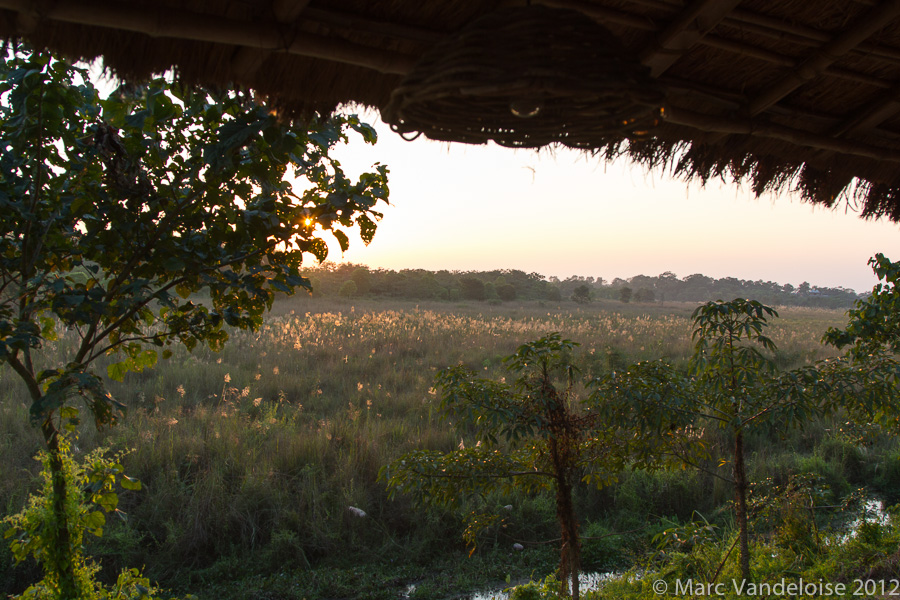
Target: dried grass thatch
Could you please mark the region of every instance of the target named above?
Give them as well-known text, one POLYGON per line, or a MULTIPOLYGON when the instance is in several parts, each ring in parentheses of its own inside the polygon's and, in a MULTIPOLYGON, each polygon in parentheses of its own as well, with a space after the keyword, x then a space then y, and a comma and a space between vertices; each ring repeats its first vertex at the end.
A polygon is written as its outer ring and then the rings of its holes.
MULTIPOLYGON (((675 174, 703 179, 722 177, 747 180, 756 192, 790 188, 809 201, 830 206, 845 200, 857 206, 864 217, 885 216, 900 223, 900 0, 532 0, 540 4, 580 11, 613 33, 629 56, 643 64, 665 93, 665 120, 645 139, 599 132, 577 145, 605 156, 624 154, 645 165, 667 165, 675 174)), ((0 0, 0 36, 22 38, 81 59, 103 55, 108 66, 122 77, 141 78, 173 67, 185 81, 253 88, 289 111, 327 111, 344 102, 383 107, 420 58, 473 21, 497 8, 498 3, 473 0, 366 0, 0 0)))

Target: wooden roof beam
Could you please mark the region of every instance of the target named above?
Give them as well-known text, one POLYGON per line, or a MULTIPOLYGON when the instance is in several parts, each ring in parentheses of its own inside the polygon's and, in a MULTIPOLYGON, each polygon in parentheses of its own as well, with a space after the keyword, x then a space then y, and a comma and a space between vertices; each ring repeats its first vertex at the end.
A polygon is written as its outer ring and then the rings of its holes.
MULTIPOLYGON (((146 6, 108 0, 67 0, 54 5, 40 15, 44 19, 111 28, 140 33, 154 37, 193 40, 234 45, 323 59, 364 67, 388 74, 406 74, 415 62, 413 56, 366 46, 338 38, 305 33, 298 33, 275 21, 253 23, 169 8, 151 10, 146 6)), ((32 0, 0 0, 0 8, 20 12, 28 12, 32 0)))
POLYGON ((646 17, 634 15, 603 7, 580 0, 537 0, 538 3, 546 6, 573 10, 581 12, 602 24, 606 22, 614 23, 644 31, 658 31, 659 27, 654 21, 646 17))
MULTIPOLYGON (((826 32, 794 23, 785 22, 766 15, 759 14, 737 6, 721 20, 722 24, 771 38, 780 39, 790 36, 791 41, 806 46, 818 46, 831 40, 831 36, 826 32)), ((581 0, 532 0, 545 5, 578 10, 602 23, 612 23, 625 26, 642 31, 660 31, 654 21, 645 17, 598 6, 581 0)), ((853 50, 871 57, 875 57, 890 64, 900 64, 900 50, 872 43, 863 43, 853 50)), ((631 0, 637 4, 647 6, 656 10, 668 10, 674 13, 682 8, 679 4, 654 0, 631 0)), ((701 44, 708 38, 704 37, 700 40, 701 44)))
MULTIPOLYGON (((231 67, 235 80, 246 80, 260 68, 272 51, 242 46, 236 50, 231 62, 231 67)), ((307 7, 311 0, 273 0, 272 11, 276 21, 282 24, 292 24, 307 7)))
MULTIPOLYGON (((832 39, 828 33, 814 28, 794 23, 785 22, 738 7, 724 19, 723 23, 729 26, 775 39, 785 39, 787 35, 793 43, 809 46, 817 46, 828 42, 832 39)), ((894 48, 867 42, 862 42, 852 51, 871 57, 875 57, 890 64, 897 64, 900 60, 900 51, 894 48)))
MULTIPOLYGON (((725 38, 711 35, 702 39, 700 43, 717 49, 729 51, 742 56, 747 56, 781 66, 787 69, 798 69, 801 62, 796 59, 752 45, 725 38)), ((883 89, 891 88, 891 83, 873 76, 862 73, 834 67, 827 67, 822 73, 835 77, 864 84, 883 89)))
POLYGON ((651 69, 651 76, 656 77, 663 73, 697 42, 720 23, 725 17, 741 0, 696 0, 680 14, 659 34, 651 47, 641 55, 640 61, 651 69))
POLYGON ((876 32, 887 26, 900 15, 900 0, 890 0, 871 10, 851 28, 834 38, 778 82, 750 102, 746 112, 751 116, 757 115, 776 103, 795 90, 824 72, 827 68, 876 32))
POLYGON ((439 31, 406 25, 394 22, 382 21, 320 8, 310 7, 303 12, 304 21, 315 22, 347 32, 357 32, 377 35, 390 38, 406 40, 432 45, 444 39, 447 34, 439 31))
MULTIPOLYGON (((715 104, 723 111, 734 111, 746 104, 746 98, 737 92, 725 93, 713 87, 700 85, 695 82, 683 80, 666 75, 659 79, 666 87, 668 96, 674 106, 690 107, 695 105, 695 101, 715 104)), ((835 116, 801 109, 775 105, 768 111, 771 116, 789 120, 795 123, 803 121, 804 125, 819 131, 835 129, 842 123, 843 119, 835 116)), ((882 130, 878 133, 886 138, 900 140, 900 136, 891 132, 882 130)))
MULTIPOLYGON (((588 4, 581 0, 536 0, 544 5, 577 10, 602 23, 613 23, 644 31, 660 31, 654 22, 645 18, 588 4)), ((795 69, 799 63, 797 59, 743 42, 714 35, 706 35, 696 40, 698 44, 732 52, 745 56, 749 56, 790 69, 795 69)), ((848 70, 831 67, 823 71, 829 75, 887 90, 892 84, 876 77, 848 70)), ((873 45, 863 44, 857 50, 869 49, 880 58, 892 64, 900 64, 900 53, 892 53, 887 50, 879 50, 873 45)), ((653 2, 649 0, 639 0, 640 4, 664 5, 669 8, 674 8, 667 3, 653 2)), ((741 9, 737 9, 726 16, 721 22, 730 21, 741 9)), ((813 41, 807 39, 807 45, 815 45, 813 41)), ((825 34, 821 34, 826 40, 830 38, 825 34)), ((310 9, 311 16, 314 9, 310 9)))
POLYGON ((853 111, 854 115, 831 130, 830 135, 840 137, 853 132, 871 130, 887 120, 900 113, 900 85, 897 85, 864 108, 853 111))

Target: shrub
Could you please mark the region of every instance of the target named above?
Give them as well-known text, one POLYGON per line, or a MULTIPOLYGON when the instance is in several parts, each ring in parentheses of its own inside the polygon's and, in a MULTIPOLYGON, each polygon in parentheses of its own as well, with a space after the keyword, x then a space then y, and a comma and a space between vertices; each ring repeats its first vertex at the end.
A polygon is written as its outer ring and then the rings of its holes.
POLYGON ((357 289, 357 293, 361 295, 367 294, 371 288, 371 274, 368 269, 364 267, 360 267, 352 272, 351 279, 355 284, 357 289))
POLYGON ((641 303, 650 303, 655 302, 655 295, 653 291, 649 289, 645 288, 640 288, 635 292, 633 297, 635 301, 641 303))
POLYGON ((504 283, 496 286, 496 292, 500 299, 506 301, 510 301, 515 300, 517 295, 515 287, 513 285, 504 283))
POLYGON ((461 293, 463 298, 473 300, 483 300, 486 298, 485 285, 481 280, 471 276, 460 278, 461 293))
POLYGON ((591 301, 591 291, 588 286, 583 284, 576 287, 572 294, 571 299, 578 303, 587 303, 591 301))
POLYGON ((123 569, 112 586, 106 587, 96 579, 100 568, 84 552, 84 533, 102 536, 107 514, 117 510, 116 484, 135 490, 140 488, 140 483, 123 475, 121 454, 108 457, 104 449, 98 449, 86 455, 80 464, 71 457, 71 443, 62 437, 56 457, 62 462, 61 470, 51 469, 51 458, 46 452, 41 453, 43 486, 38 494, 29 497, 25 510, 2 521, 10 526, 3 536, 11 540, 9 546, 16 563, 31 557, 43 567, 44 578, 14 598, 37 600, 71 600, 74 596, 80 600, 116 600, 128 598, 144 598, 150 600, 158 592, 137 569, 123 569), (67 488, 65 511, 66 527, 60 528, 54 506, 56 494, 53 475, 62 472, 67 488), (64 589, 68 581, 74 582, 75 590, 64 589))
POLYGON ((559 286, 547 286, 545 293, 545 299, 552 302, 558 302, 562 300, 562 296, 559 286))

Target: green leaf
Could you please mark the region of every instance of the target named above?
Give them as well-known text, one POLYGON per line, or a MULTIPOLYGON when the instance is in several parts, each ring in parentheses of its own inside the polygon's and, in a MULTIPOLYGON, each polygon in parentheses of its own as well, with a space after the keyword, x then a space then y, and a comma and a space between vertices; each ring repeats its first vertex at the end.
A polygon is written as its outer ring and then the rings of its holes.
POLYGON ((103 527, 106 523, 106 519, 103 513, 97 510, 93 510, 86 513, 83 517, 83 523, 86 529, 90 531, 95 535, 102 538, 103 527))
POLYGON ((120 484, 123 489, 130 490, 140 490, 142 486, 141 482, 137 479, 130 477, 124 474, 121 479, 120 484))
POLYGON ((347 235, 343 232, 339 230, 335 230, 332 232, 334 236, 338 241, 341 249, 345 253, 349 248, 349 240, 347 235))
POLYGON ((121 382, 123 381, 126 374, 133 369, 133 359, 127 359, 127 360, 109 364, 107 367, 107 374, 110 379, 121 382))
POLYGON ((190 297, 192 293, 191 288, 187 284, 182 283, 175 285, 175 291, 181 298, 186 299, 190 297))
POLYGON ((151 368, 156 365, 158 358, 157 352, 154 350, 145 350, 136 356, 133 362, 133 367, 135 371, 140 372, 147 368, 151 368))

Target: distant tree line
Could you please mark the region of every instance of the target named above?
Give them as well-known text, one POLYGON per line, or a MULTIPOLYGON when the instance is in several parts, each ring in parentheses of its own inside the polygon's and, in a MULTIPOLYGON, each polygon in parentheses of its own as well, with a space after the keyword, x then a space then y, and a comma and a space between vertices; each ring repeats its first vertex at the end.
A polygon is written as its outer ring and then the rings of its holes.
POLYGON ((610 281, 599 277, 572 276, 565 279, 517 270, 461 271, 410 269, 399 270, 375 269, 348 263, 338 264, 327 262, 318 267, 305 270, 304 275, 311 279, 314 296, 337 296, 354 297, 365 296, 448 301, 471 300, 497 303, 515 300, 573 301, 583 303, 598 299, 608 299, 640 304, 672 301, 703 302, 715 299, 754 298, 767 304, 829 308, 849 308, 860 296, 850 289, 820 287, 804 282, 797 286, 761 280, 753 281, 728 277, 717 279, 700 274, 694 274, 680 279, 671 271, 655 276, 638 275, 627 279, 616 278, 610 281))

